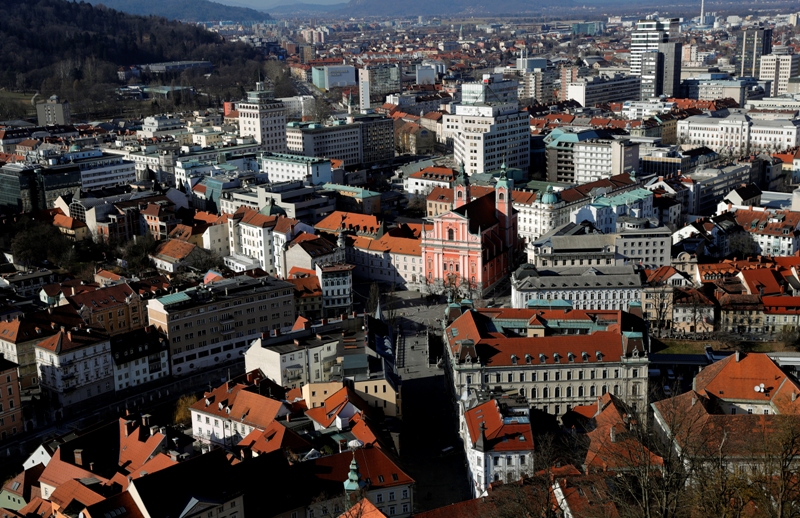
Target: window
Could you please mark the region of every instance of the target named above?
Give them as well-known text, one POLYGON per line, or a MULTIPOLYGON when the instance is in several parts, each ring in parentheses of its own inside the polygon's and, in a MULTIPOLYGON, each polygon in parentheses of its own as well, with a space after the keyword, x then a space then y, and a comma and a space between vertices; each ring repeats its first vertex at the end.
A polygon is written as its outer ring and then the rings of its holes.
POLYGON ((448 240, 453 241, 454 239, 454 230, 452 229, 448 229, 448 240))
POLYGON ((376 498, 376 502, 379 503, 383 503, 383 494, 381 493, 377 493, 376 498))
POLYGON ((390 491, 388 494, 388 499, 390 502, 396 500, 395 496, 395 492, 394 491, 390 491))

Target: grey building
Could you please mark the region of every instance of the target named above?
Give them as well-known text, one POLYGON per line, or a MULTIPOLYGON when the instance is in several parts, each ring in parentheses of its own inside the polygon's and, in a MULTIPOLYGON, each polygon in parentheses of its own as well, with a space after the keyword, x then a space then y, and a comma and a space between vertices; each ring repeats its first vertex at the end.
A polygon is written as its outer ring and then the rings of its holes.
POLYGON ((672 98, 680 94, 680 87, 682 63, 682 43, 678 42, 668 42, 659 44, 658 49, 659 53, 663 55, 663 60, 664 64, 663 75, 662 94, 672 98))
POLYGON ((664 83, 664 54, 656 50, 649 50, 641 53, 641 100, 648 100, 662 95, 664 83))
POLYGON ((47 101, 36 104, 38 123, 41 126, 64 125, 71 125, 70 105, 67 100, 61 101, 57 95, 53 95, 47 101))
POLYGON ((641 276, 633 266, 571 266, 547 267, 537 268, 529 263, 520 267, 512 276, 512 308, 527 308, 530 301, 543 301, 568 300, 575 309, 619 310, 627 311, 632 303, 640 304, 643 281, 641 276))
POLYGON ((760 26, 744 29, 741 37, 742 45, 740 49, 740 65, 739 76, 759 77, 761 56, 772 53, 772 29, 760 26))

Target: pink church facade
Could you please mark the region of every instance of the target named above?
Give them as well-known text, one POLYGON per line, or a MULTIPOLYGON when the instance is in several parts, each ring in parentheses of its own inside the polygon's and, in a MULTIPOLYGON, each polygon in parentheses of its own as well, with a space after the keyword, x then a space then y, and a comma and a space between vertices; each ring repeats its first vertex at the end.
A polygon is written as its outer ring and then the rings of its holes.
POLYGON ((442 293, 453 289, 461 296, 482 297, 510 274, 521 251, 521 245, 517 231, 517 216, 511 205, 513 183, 503 176, 497 183, 494 192, 470 201, 470 188, 468 179, 462 172, 454 188, 454 206, 453 210, 431 218, 432 228, 424 231, 422 238, 422 256, 425 275, 424 290, 430 293, 442 293))

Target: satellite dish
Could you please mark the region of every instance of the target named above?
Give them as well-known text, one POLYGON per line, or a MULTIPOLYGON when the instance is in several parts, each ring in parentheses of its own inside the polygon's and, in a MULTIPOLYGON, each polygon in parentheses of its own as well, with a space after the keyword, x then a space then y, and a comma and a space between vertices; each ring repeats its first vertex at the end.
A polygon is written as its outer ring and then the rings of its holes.
POLYGON ((755 393, 756 392, 760 392, 760 388, 757 384, 754 388, 755 393))
POLYGON ((759 386, 762 392, 763 392, 765 387, 764 383, 761 383, 759 386))
POLYGON ((363 442, 357 439, 355 439, 348 442, 348 448, 352 450, 355 450, 360 448, 364 446, 363 442))

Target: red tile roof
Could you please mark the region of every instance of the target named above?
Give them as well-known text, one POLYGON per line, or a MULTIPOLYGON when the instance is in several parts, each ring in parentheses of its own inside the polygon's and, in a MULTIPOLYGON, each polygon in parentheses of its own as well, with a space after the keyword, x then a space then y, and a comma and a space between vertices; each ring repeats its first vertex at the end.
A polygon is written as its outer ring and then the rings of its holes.
POLYGON ((56 488, 49 498, 53 505, 63 512, 72 504, 77 503, 80 508, 101 502, 105 498, 82 484, 77 480, 67 480, 56 488))
POLYGON ((382 225, 375 215, 368 215, 349 212, 335 211, 315 225, 315 229, 325 231, 331 233, 337 233, 341 229, 362 231, 363 232, 377 232, 382 225))
POLYGON ((197 248, 196 245, 176 239, 170 239, 159 245, 154 255, 161 256, 177 260, 181 260, 186 258, 197 248))
POLYGON ((365 447, 358 449, 353 453, 347 452, 321 457, 309 462, 313 462, 316 467, 314 474, 318 479, 335 483, 341 488, 342 481, 347 479, 350 469, 350 464, 354 457, 358 465, 360 475, 362 480, 368 482, 368 489, 375 489, 388 488, 415 483, 413 479, 402 470, 382 449, 365 447))
POLYGON ((276 417, 284 415, 289 412, 280 401, 253 392, 254 387, 239 383, 227 382, 211 391, 205 393, 204 397, 192 406, 192 410, 241 423, 262 430, 266 429, 276 417))
POLYGON ((294 285, 294 296, 300 298, 322 297, 322 291, 317 276, 308 276, 310 277, 292 278, 286 280, 294 285))
POLYGON ((630 431, 628 420, 633 419, 627 415, 621 402, 613 395, 608 393, 599 398, 598 405, 602 410, 594 415, 595 429, 587 434, 590 441, 585 462, 588 471, 626 471, 635 469, 642 466, 652 466, 656 468, 663 465, 663 459, 644 446, 634 432, 630 431))
POLYGON ((754 234, 775 236, 780 237, 784 236, 788 238, 798 235, 797 229, 800 224, 800 213, 787 210, 777 211, 759 211, 744 209, 738 209, 735 213, 736 222, 746 231, 754 234))
POLYGON ((307 452, 312 448, 311 444, 301 437, 295 432, 277 421, 272 421, 264 431, 255 429, 240 441, 237 446, 248 449, 260 455, 279 450, 289 450, 295 452, 307 452))
POLYGON ((40 483, 55 487, 58 487, 69 480, 89 478, 97 478, 101 483, 108 482, 106 479, 83 468, 68 462, 61 460, 61 450, 57 449, 53 454, 51 459, 48 463, 39 479, 40 483))
POLYGON ((464 416, 473 447, 479 439, 481 434, 481 425, 485 426, 484 432, 485 438, 484 451, 534 451, 532 428, 527 416, 504 416, 496 399, 490 400, 467 411, 464 416))
POLYGON ((369 410, 369 406, 355 391, 350 388, 345 386, 327 398, 321 406, 309 409, 305 413, 309 418, 324 428, 331 427, 335 420, 350 404, 359 411, 363 412, 369 410))
POLYGON ((343 514, 339 518, 386 518, 386 515, 381 512, 371 501, 366 498, 363 498, 343 514))
POLYGON ((56 214, 53 220, 53 223, 55 226, 71 230, 76 230, 80 228, 85 228, 88 226, 83 222, 74 218, 59 214, 56 214))
POLYGON ((60 331, 40 342, 34 346, 58 354, 91 346, 109 340, 108 336, 103 329, 89 328, 60 331))

